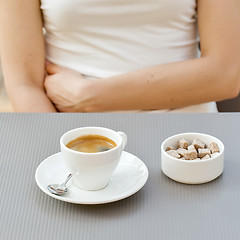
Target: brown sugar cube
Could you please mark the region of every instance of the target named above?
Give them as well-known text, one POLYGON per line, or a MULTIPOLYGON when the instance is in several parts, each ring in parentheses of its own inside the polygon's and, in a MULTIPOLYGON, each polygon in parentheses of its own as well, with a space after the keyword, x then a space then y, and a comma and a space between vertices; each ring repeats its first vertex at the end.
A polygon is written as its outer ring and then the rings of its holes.
POLYGON ((199 140, 195 139, 194 139, 192 143, 193 146, 198 150, 199 148, 203 149, 201 148, 205 148, 205 144, 199 140))
POLYGON ((210 158, 210 150, 208 149, 198 149, 198 157, 202 158, 206 156, 207 155, 209 155, 210 158))
POLYGON ((220 152, 218 145, 214 142, 211 142, 208 147, 208 149, 212 152, 210 153, 220 152))
POLYGON ((189 145, 187 149, 190 150, 195 150, 197 149, 193 146, 195 145, 189 145))
POLYGON ((166 151, 169 155, 176 158, 180 158, 181 157, 176 150, 168 150, 170 151, 166 151))
POLYGON ((194 149, 190 149, 192 150, 186 150, 188 151, 184 154, 184 158, 187 160, 193 160, 197 158, 198 156, 197 155, 197 151, 194 149))
POLYGON ((176 150, 176 149, 172 147, 168 147, 167 146, 166 151, 172 150, 176 150))
POLYGON ((179 148, 176 150, 178 154, 182 157, 184 157, 184 155, 187 151, 188 150, 181 148, 179 148))
POLYGON ((183 139, 179 139, 178 142, 178 147, 180 148, 187 149, 187 148, 189 144, 187 140, 183 139))
POLYGON ((210 155, 206 154, 208 155, 205 155, 205 156, 201 158, 201 160, 210 159, 211 158, 210 155))

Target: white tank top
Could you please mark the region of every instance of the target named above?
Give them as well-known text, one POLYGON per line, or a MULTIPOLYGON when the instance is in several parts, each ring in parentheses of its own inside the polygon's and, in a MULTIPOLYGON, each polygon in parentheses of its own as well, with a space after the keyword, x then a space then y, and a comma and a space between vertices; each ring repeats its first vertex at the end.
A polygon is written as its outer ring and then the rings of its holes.
MULTIPOLYGON (((52 62, 75 70, 88 77, 105 78, 150 66, 189 59, 198 57, 196 11, 196 0, 41 0, 41 8, 43 13, 46 45, 46 57, 52 62)), ((203 111, 208 111, 205 107, 203 111)))

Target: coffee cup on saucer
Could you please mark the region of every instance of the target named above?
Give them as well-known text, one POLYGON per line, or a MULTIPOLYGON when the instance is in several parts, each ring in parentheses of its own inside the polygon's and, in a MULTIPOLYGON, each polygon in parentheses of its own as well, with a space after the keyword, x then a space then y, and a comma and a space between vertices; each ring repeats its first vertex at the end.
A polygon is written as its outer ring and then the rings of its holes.
POLYGON ((101 127, 83 127, 79 128, 73 129, 65 133, 60 139, 61 152, 63 156, 64 162, 68 170, 72 173, 74 184, 84 190, 94 191, 102 189, 107 186, 114 171, 118 167, 122 152, 127 142, 127 136, 125 133, 101 127))

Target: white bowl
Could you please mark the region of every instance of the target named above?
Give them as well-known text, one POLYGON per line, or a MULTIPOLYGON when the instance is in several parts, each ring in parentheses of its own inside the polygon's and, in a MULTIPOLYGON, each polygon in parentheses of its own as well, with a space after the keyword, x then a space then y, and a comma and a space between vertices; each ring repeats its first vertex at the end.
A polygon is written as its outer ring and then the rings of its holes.
POLYGON ((174 180, 178 182, 189 184, 199 184, 208 182, 213 180, 222 174, 224 166, 224 144, 217 138, 210 135, 199 133, 181 133, 183 134, 178 134, 170 137, 163 141, 161 148, 161 168, 165 175, 174 180), (166 151, 166 147, 173 147, 177 148, 178 139, 185 138, 190 144, 195 138, 203 142, 208 145, 212 142, 215 142, 218 146, 221 152, 216 156, 209 159, 203 160, 186 160, 178 159, 169 155, 166 151))

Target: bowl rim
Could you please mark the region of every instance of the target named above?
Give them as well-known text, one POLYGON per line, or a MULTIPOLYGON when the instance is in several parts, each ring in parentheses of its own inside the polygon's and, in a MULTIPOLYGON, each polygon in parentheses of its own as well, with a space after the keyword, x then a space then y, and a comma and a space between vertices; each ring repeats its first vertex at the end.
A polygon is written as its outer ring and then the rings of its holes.
POLYGON ((212 161, 219 157, 220 156, 224 154, 225 147, 224 146, 223 142, 218 138, 212 135, 204 133, 196 132, 183 132, 185 133, 180 133, 170 136, 163 141, 161 145, 161 150, 162 154, 164 154, 171 159, 177 162, 185 162, 190 164, 193 163, 202 163, 212 161), (190 135, 192 134, 209 137, 216 139, 219 143, 220 141, 221 149, 218 155, 215 156, 208 159, 192 160, 185 160, 176 158, 168 154, 167 154, 166 150, 162 146, 166 144, 166 142, 175 137, 186 135, 190 135))

